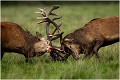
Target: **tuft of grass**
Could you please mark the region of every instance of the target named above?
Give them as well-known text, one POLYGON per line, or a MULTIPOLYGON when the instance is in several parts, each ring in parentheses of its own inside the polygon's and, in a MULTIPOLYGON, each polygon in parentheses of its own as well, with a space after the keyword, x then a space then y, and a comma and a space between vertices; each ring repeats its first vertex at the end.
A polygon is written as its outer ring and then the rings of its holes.
MULTIPOLYGON (((87 60, 82 60, 83 55, 81 55, 81 59, 77 61, 76 61, 70 56, 66 62, 61 62, 57 61, 55 62, 51 60, 49 54, 47 53, 44 55, 39 57, 35 57, 30 59, 29 63, 25 63, 25 59, 23 55, 14 53, 5 53, 5 54, 2 61, 1 62, 1 78, 4 79, 118 79, 119 77, 119 43, 117 43, 112 45, 102 48, 99 50, 99 54, 101 58, 101 63, 93 56, 91 59, 87 60)), ((39 10, 36 8, 42 8, 47 7, 45 8, 49 9, 53 6, 52 5, 58 4, 62 7, 54 12, 60 14, 58 15, 63 15, 62 20, 63 20, 63 24, 61 28, 64 33, 65 31, 64 36, 72 32, 77 29, 82 27, 88 22, 92 19, 97 18, 102 18, 114 16, 118 16, 119 14, 119 2, 16 2, 10 3, 2 2, 1 11, 1 21, 15 22, 16 23, 20 25, 24 29, 28 29, 34 36, 36 31, 40 32, 45 38, 45 25, 43 24, 38 25, 35 17, 39 15, 35 14, 34 13, 34 12, 39 10)), ((58 41, 54 41, 56 45, 59 45, 58 41)), ((61 20, 59 20, 58 22, 59 24, 61 20)))

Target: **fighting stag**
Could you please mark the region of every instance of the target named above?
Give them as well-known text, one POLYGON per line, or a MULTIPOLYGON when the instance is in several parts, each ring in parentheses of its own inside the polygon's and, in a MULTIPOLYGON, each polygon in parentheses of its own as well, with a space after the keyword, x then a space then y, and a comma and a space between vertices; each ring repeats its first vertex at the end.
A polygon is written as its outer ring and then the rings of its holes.
POLYGON ((61 16, 56 18, 52 18, 51 20, 50 16, 53 15, 51 16, 56 16, 58 15, 52 12, 60 7, 61 6, 55 5, 52 7, 53 8, 49 10, 51 11, 47 12, 43 9, 40 9, 39 7, 39 12, 34 12, 39 14, 43 17, 37 17, 37 19, 43 20, 37 23, 39 24, 41 23, 45 23, 46 25, 46 29, 47 39, 49 42, 49 44, 52 48, 50 52, 50 54, 53 59, 53 60, 57 61, 55 60, 61 60, 59 61, 64 60, 66 59, 59 54, 61 53, 65 53, 64 50, 61 49, 61 46, 59 47, 53 45, 52 42, 52 41, 57 39, 60 38, 60 45, 62 42, 62 36, 63 32, 61 32, 60 28, 62 24, 62 21, 61 24, 58 25, 58 24, 54 21, 59 19, 63 17, 61 16), (54 31, 53 31, 51 34, 49 30, 50 28, 50 24, 54 25, 55 27, 54 31))
POLYGON ((21 29, 23 28, 19 25, 15 23, 11 22, 1 22, 1 59, 3 58, 4 52, 13 52, 20 53, 24 55, 26 59, 26 62, 28 62, 28 60, 30 57, 43 55, 46 51, 49 51, 50 47, 47 40, 44 38, 42 38, 41 34, 38 32, 36 32, 36 36, 32 35, 28 30, 21 29))
POLYGON ((89 22, 82 28, 80 28, 69 34, 64 37, 63 42, 62 44, 64 49, 66 53, 70 53, 69 54, 67 57, 71 55, 77 60, 77 58, 78 60, 80 56, 80 52, 81 54, 84 53, 85 55, 84 59, 85 58, 90 58, 95 54, 99 61, 100 61, 100 57, 98 53, 98 50, 102 47, 110 45, 114 43, 119 42, 119 17, 115 16, 116 17, 104 18, 98 18, 94 19, 89 22))

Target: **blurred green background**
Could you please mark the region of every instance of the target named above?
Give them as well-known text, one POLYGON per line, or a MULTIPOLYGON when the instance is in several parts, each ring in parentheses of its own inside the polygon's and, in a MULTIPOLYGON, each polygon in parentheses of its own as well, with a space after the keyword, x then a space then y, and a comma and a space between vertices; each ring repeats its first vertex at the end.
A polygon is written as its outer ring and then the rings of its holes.
MULTIPOLYGON (((89 60, 82 60, 83 55, 81 55, 81 59, 77 61, 76 61, 70 56, 66 62, 56 62, 52 61, 49 57, 49 55, 47 52, 45 55, 38 57, 31 58, 30 63, 25 63, 24 55, 12 53, 8 54, 7 53, 5 54, 1 63, 1 78, 4 79, 118 79, 119 77, 119 43, 117 43, 100 49, 99 52, 102 61, 100 64, 98 61, 95 57, 93 57, 89 60)), ((2 1, 1 4, 1 21, 15 22, 16 23, 20 25, 23 29, 28 29, 34 36, 36 31, 40 32, 44 37, 46 37, 45 30, 45 24, 37 24, 38 20, 35 18, 39 15, 34 13, 34 12, 38 11, 38 8, 45 8, 48 10, 54 5, 59 5, 62 7, 55 11, 55 13, 56 13, 63 16, 62 19, 57 21, 58 25, 61 21, 63 21, 63 25, 61 26, 61 30, 64 31, 64 36, 72 32, 77 29, 82 27, 86 24, 91 20, 95 18, 105 18, 115 16, 119 16, 119 2, 117 1, 112 1, 102 2, 96 1, 98 2, 92 1, 89 2, 85 1, 86 2, 80 1, 71 1, 73 2, 65 1, 49 1, 51 2, 45 1, 27 1, 15 1, 2 1)), ((59 44, 57 40, 54 44, 59 45, 59 44)), ((52 31, 54 27, 51 27, 52 31)))

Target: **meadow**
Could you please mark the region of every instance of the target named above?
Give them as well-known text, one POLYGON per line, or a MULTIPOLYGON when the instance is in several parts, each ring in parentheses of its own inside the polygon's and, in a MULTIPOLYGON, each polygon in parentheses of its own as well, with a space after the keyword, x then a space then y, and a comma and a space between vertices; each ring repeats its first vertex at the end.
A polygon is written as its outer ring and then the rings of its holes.
MULTIPOLYGON (((49 53, 45 53, 43 56, 35 57, 31 58, 29 62, 30 63, 25 63, 25 59, 23 55, 14 53, 8 53, 6 52, 1 63, 1 79, 119 79, 119 42, 109 46, 101 48, 99 51, 99 54, 101 58, 101 62, 98 61, 95 56, 88 60, 89 59, 82 60, 82 59, 84 55, 81 55, 81 57, 78 61, 74 60, 72 56, 71 56, 64 62, 54 61, 50 58, 49 53)), ((40 32, 44 37, 46 37, 45 30, 45 24, 37 24, 38 20, 36 18, 38 15, 33 12, 39 11, 38 10, 38 8, 42 8, 47 7, 45 8, 49 9, 54 5, 59 5, 62 7, 55 11, 55 13, 56 13, 63 16, 61 20, 59 20, 58 25, 62 20, 63 22, 63 26, 62 24, 61 30, 64 31, 64 36, 70 33, 79 28, 81 28, 87 23, 91 20, 95 18, 104 18, 114 16, 119 16, 119 2, 1 2, 1 21, 2 21, 14 22, 22 26, 23 29, 29 30, 34 36, 36 31, 40 32)), ((57 40, 54 44, 59 45, 59 44, 57 40)))

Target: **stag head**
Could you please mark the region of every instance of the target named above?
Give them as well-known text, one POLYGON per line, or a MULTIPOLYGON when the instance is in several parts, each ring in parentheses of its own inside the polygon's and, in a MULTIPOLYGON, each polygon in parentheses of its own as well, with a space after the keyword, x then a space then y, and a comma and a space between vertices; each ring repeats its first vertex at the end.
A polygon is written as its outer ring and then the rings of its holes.
POLYGON ((42 55, 46 52, 48 51, 48 53, 51 49, 51 46, 49 46, 49 41, 47 39, 43 38, 41 34, 38 32, 36 32, 36 36, 38 40, 38 42, 34 43, 33 48, 34 46, 35 54, 34 55, 38 56, 42 55))

